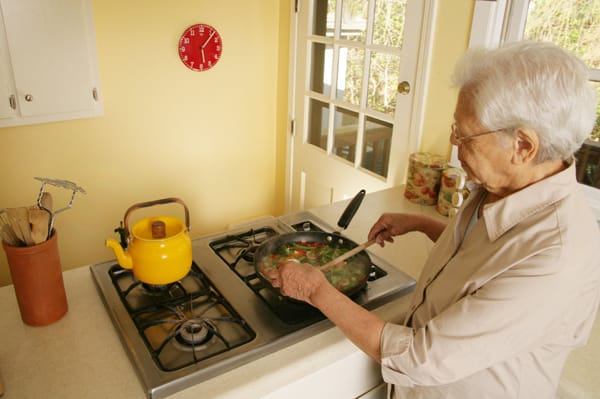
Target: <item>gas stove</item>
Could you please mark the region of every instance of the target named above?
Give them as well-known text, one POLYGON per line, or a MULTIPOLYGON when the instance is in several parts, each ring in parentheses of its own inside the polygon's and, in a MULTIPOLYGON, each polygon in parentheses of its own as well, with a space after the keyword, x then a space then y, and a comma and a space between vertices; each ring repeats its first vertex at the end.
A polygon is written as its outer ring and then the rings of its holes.
MULTIPOLYGON (((90 269, 106 308, 149 398, 162 398, 269 354, 333 327, 331 323, 316 309, 309 305, 280 296, 266 287, 256 274, 253 259, 253 250, 268 238, 288 232, 317 230, 331 232, 333 228, 309 212, 300 212, 278 218, 272 217, 264 218, 217 233, 192 240, 193 263, 190 273, 180 281, 164 286, 147 285, 135 279, 130 270, 123 269, 113 261, 92 265, 90 269)), ((369 252, 373 264, 366 287, 351 298, 366 309, 374 309, 411 292, 415 284, 414 279, 369 252)))

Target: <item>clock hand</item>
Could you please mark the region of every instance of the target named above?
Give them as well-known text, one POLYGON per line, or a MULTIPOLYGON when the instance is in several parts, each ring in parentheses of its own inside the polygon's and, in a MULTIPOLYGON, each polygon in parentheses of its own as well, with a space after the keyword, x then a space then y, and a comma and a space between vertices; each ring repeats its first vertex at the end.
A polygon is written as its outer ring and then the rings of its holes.
POLYGON ((215 31, 213 31, 209 36, 208 38, 201 47, 203 49, 208 43, 214 35, 215 33, 215 31))
POLYGON ((201 47, 202 62, 205 63, 205 55, 203 47, 201 47))

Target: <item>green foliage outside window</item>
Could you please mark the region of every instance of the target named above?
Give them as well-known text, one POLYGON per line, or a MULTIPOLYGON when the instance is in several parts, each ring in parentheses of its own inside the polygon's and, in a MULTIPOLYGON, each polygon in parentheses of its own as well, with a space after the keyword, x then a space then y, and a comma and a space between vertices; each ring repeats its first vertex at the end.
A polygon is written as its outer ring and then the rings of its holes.
MULTIPOLYGON (((528 14, 525 29, 524 38, 532 40, 550 41, 573 52, 581 58, 590 69, 600 69, 600 0, 530 0, 528 14)), ((595 141, 600 141, 600 102, 597 111, 598 117, 590 138, 595 141)), ((600 82, 593 82, 600 99, 600 82)))

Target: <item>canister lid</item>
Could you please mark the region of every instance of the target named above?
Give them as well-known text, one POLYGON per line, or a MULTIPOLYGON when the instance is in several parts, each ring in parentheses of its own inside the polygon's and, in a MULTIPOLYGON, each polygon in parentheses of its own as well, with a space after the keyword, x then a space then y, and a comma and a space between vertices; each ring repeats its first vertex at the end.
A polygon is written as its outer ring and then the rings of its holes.
POLYGON ((442 169, 446 167, 447 163, 446 159, 442 156, 437 154, 426 152, 418 152, 416 153, 412 153, 409 157, 409 161, 413 163, 417 163, 425 167, 433 169, 442 169))

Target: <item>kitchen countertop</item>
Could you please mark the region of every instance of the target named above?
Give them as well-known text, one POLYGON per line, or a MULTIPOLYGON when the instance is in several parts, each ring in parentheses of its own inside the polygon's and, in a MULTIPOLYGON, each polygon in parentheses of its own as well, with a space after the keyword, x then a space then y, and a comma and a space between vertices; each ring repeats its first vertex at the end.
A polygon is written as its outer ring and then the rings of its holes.
MULTIPOLYGON (((0 288, 0 379, 4 382, 5 398, 23 399, 44 397, 51 398, 145 398, 145 394, 93 282, 88 265, 63 273, 70 311, 65 317, 52 325, 44 327, 32 327, 22 323, 12 285, 0 288)), ((353 361, 368 363, 365 356, 334 327, 324 332, 284 349, 173 395, 168 398, 181 399, 204 397, 216 398, 291 397, 285 389, 306 378, 318 370, 353 361)), ((559 398, 587 399, 600 398, 600 381, 596 378, 597 360, 600 356, 600 323, 597 319, 592 338, 587 346, 573 352, 567 363, 559 391, 559 398)), ((368 195, 344 235, 358 242, 364 241, 368 230, 375 219, 384 211, 420 212, 438 216, 434 208, 416 205, 404 199, 401 186, 368 195)), ((397 238, 395 243, 384 248, 372 247, 372 251, 417 279, 423 262, 432 245, 424 235, 416 233, 397 238)), ((381 317, 390 321, 397 321, 407 306, 409 295, 375 310, 381 317)), ((346 204, 342 202, 311 211, 334 226, 346 204)), ((301 391, 303 397, 309 392, 301 391)), ((377 369, 373 367, 367 373, 377 369)))

